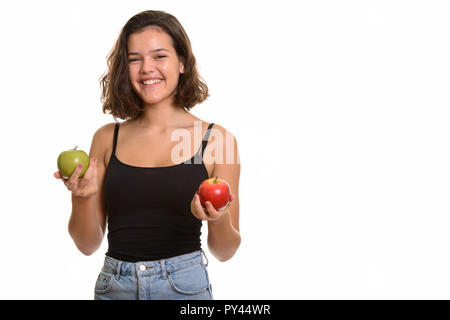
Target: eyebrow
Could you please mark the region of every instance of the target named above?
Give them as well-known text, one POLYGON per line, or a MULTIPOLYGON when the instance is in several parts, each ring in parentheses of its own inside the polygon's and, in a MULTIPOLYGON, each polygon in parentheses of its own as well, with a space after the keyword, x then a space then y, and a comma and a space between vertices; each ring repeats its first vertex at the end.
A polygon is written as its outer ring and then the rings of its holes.
MULTIPOLYGON (((165 51, 169 52, 169 50, 162 48, 157 48, 159 49, 150 50, 149 53, 156 52, 165 51)), ((139 53, 137 52, 129 52, 128 55, 139 55, 139 53)))

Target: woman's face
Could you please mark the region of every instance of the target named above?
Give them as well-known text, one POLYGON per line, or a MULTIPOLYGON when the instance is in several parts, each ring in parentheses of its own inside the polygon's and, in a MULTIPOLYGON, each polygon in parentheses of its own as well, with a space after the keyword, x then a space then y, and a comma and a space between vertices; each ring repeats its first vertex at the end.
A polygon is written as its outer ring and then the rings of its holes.
POLYGON ((152 27, 148 27, 140 31, 129 35, 128 40, 128 57, 129 75, 131 83, 135 91, 142 99, 147 104, 155 104, 173 96, 176 92, 179 78, 179 74, 184 72, 184 65, 178 58, 175 50, 172 45, 172 41, 169 35, 160 29, 152 27))

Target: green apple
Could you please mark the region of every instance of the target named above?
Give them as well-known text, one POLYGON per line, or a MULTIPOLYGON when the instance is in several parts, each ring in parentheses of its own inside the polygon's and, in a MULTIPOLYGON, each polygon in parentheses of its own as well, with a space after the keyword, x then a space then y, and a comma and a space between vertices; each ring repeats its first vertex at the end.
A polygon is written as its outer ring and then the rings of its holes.
POLYGON ((84 164, 79 178, 83 177, 89 166, 90 160, 88 155, 84 151, 80 150, 76 150, 77 146, 73 149, 61 152, 58 157, 57 162, 57 166, 60 173, 64 178, 68 179, 72 175, 76 168, 80 164, 84 164))

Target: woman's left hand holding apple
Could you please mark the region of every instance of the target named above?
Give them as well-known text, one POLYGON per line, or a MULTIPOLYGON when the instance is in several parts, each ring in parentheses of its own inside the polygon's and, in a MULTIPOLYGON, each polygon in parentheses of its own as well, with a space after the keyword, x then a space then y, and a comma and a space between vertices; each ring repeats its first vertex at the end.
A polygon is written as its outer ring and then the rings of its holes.
POLYGON ((216 210, 212 204, 207 200, 205 203, 206 208, 202 207, 199 196, 197 192, 194 196, 193 200, 191 202, 191 212, 197 219, 201 220, 205 220, 211 222, 218 222, 222 218, 224 214, 228 212, 228 207, 233 203, 234 199, 234 195, 230 193, 230 201, 224 209, 220 210, 216 210))

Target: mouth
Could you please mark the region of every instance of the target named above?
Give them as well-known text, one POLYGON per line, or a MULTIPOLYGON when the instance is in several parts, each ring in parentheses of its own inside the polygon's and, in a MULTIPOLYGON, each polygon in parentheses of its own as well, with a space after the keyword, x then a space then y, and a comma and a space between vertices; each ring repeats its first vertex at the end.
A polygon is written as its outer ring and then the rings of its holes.
POLYGON ((139 81, 142 86, 146 88, 150 88, 155 87, 162 83, 164 81, 161 79, 156 79, 152 80, 149 80, 139 81))

